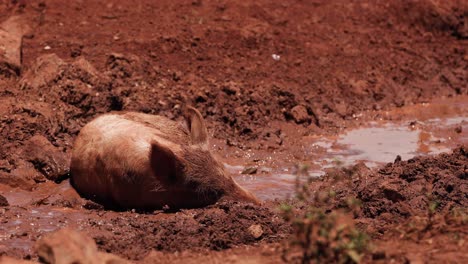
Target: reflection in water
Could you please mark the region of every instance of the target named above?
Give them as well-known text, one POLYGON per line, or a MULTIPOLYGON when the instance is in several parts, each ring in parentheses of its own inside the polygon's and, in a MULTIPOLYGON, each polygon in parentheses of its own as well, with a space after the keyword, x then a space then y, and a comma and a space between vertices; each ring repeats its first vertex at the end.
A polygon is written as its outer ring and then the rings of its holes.
MULTIPOLYGON (((264 200, 278 198, 285 198, 292 195, 294 191, 296 180, 296 176, 292 169, 283 169, 283 171, 275 171, 270 168, 262 167, 258 170, 261 172, 268 172, 263 174, 245 175, 241 174, 244 168, 241 166, 232 166, 225 163, 225 167, 229 173, 233 174, 235 179, 241 186, 254 193, 259 199, 264 200)), ((308 174, 312 177, 319 177, 324 175, 324 172, 319 170, 311 170, 308 174)), ((305 181, 308 179, 302 178, 301 181, 305 181)))
POLYGON ((345 147, 331 150, 335 158, 340 158, 347 166, 358 161, 374 162, 376 163, 393 161, 398 154, 404 159, 407 159, 414 155, 414 151, 418 148, 418 131, 413 131, 400 127, 396 127, 386 126, 388 127, 367 128, 354 130, 340 138, 336 143, 345 147))
MULTIPOLYGON (((417 155, 438 154, 438 153, 450 151, 450 147, 443 143, 451 137, 448 135, 444 135, 448 138, 438 138, 430 131, 426 131, 422 129, 413 129, 407 126, 388 124, 382 127, 372 127, 353 130, 338 138, 327 151, 328 153, 323 160, 328 161, 332 158, 341 160, 346 165, 351 165, 359 161, 364 161, 366 165, 372 167, 394 161, 397 155, 400 155, 403 160, 409 159, 417 155)), ((445 120, 428 120, 427 123, 439 122, 438 126, 443 126, 449 123, 454 123, 450 118, 445 120)), ((465 132, 468 128, 468 123, 460 122, 458 118, 453 118, 463 124, 465 132)), ((460 143, 466 143, 465 137, 459 137, 460 143)))

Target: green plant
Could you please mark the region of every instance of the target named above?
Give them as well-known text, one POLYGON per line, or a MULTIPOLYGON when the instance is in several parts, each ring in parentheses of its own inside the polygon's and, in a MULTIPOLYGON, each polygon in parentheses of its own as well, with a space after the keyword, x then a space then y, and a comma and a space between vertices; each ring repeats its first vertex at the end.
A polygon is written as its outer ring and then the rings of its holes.
POLYGON ((426 194, 427 198, 427 219, 426 224, 419 234, 420 238, 421 237, 433 227, 435 222, 435 216, 440 203, 432 193, 428 193, 426 194))
MULTIPOLYGON (((293 229, 293 235, 283 253, 283 260, 288 261, 298 261, 302 263, 316 262, 359 263, 363 254, 368 248, 368 239, 367 235, 357 230, 352 219, 348 214, 338 211, 333 211, 326 214, 325 209, 315 206, 334 198, 336 193, 332 191, 326 192, 311 192, 309 188, 311 180, 309 176, 307 166, 302 165, 297 167, 296 172, 296 199, 297 205, 282 204, 280 208, 283 218, 291 224, 293 229), (307 177, 307 181, 301 180, 302 177, 307 177)), ((349 200, 350 208, 356 207, 360 205, 359 201, 355 200, 349 200)))

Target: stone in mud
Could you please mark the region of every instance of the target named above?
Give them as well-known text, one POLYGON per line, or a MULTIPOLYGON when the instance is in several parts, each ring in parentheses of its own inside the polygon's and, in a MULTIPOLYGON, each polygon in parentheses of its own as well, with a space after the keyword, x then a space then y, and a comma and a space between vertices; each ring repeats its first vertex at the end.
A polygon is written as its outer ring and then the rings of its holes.
POLYGON ((310 122, 311 120, 310 116, 308 114, 307 110, 304 106, 300 105, 297 105, 291 109, 291 113, 292 117, 296 123, 300 124, 301 123, 310 122))
POLYGON ((25 145, 23 150, 23 154, 27 160, 31 162, 37 170, 41 172, 47 179, 55 181, 59 181, 65 178, 69 171, 68 161, 67 154, 61 151, 54 146, 44 137, 39 135, 31 138, 25 145))
POLYGON ((53 81, 54 79, 58 78, 63 71, 62 67, 66 63, 55 54, 47 54, 41 56, 37 58, 33 64, 26 72, 20 82, 22 88, 23 87, 37 89, 46 85, 53 81))
POLYGON ((255 225, 251 225, 248 229, 249 233, 256 239, 260 239, 263 234, 263 231, 262 226, 258 224, 253 224, 255 225))
POLYGON ((9 206, 8 200, 4 197, 5 196, 0 195, 0 207, 9 206))
POLYGON ((111 263, 115 264, 124 263, 128 263, 127 261, 111 254, 99 252, 93 239, 69 228, 65 228, 44 237, 35 244, 36 251, 40 259, 45 263, 88 263, 86 264, 111 263))
POLYGON ((24 18, 20 16, 12 16, 7 20, 0 24, 0 73, 8 76, 14 74, 19 75, 21 69, 22 57, 22 41, 23 35, 30 31, 28 24, 24 18))

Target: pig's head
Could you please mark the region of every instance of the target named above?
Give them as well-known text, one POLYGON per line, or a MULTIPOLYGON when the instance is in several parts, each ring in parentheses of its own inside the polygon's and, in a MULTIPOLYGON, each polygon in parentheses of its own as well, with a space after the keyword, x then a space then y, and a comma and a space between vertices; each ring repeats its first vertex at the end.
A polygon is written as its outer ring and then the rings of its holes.
POLYGON ((253 195, 238 185, 230 175, 225 172, 224 167, 212 154, 209 150, 208 143, 208 133, 202 116, 195 108, 187 107, 184 112, 184 116, 186 121, 189 145, 177 145, 172 143, 156 142, 152 142, 151 157, 152 167, 164 175, 166 175, 167 182, 176 189, 181 189, 188 190, 193 193, 192 199, 198 199, 192 204, 201 205, 212 204, 219 200, 236 200, 250 202, 258 204, 259 200, 253 195))

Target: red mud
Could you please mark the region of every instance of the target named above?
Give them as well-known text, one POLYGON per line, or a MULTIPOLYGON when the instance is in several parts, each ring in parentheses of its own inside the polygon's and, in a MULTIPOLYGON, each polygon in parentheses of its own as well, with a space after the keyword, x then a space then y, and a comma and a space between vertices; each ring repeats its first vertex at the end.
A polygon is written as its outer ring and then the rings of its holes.
MULTIPOLYGON (((66 226, 77 228, 92 236, 100 249, 128 258, 141 260, 153 249, 147 261, 163 257, 178 262, 216 260, 243 261, 246 253, 255 261, 280 261, 278 248, 289 232, 289 227, 281 221, 275 210, 277 203, 267 203, 260 207, 234 203, 215 205, 209 208, 169 213, 106 212, 98 205, 81 199, 68 184, 68 164, 74 139, 83 125, 102 112, 129 110, 163 115, 181 121, 181 106, 186 103, 193 104, 205 117, 215 145, 213 150, 223 158, 238 157, 241 167, 264 164, 276 169, 286 164, 317 160, 316 149, 304 149, 304 139, 333 137, 349 128, 367 127, 369 122, 396 119, 418 128, 421 110, 397 113, 402 107, 447 98, 465 101, 468 94, 467 68, 468 8, 466 1, 303 1, 130 1, 95 1, 21 0, 0 2, 0 49, 0 68, 0 255, 37 259, 32 245, 42 235, 66 226), (264 233, 255 240, 248 228, 258 223, 264 233), (241 246, 221 253, 212 251, 241 246)), ((335 185, 325 178, 316 188, 336 188, 337 200, 329 209, 340 207, 347 196, 361 198, 363 205, 355 215, 358 226, 372 235, 377 250, 365 256, 365 261, 433 261, 462 262, 468 258, 462 249, 467 237, 462 223, 449 215, 453 208, 466 209, 466 146, 447 154, 401 161, 370 170, 360 165, 344 173, 352 178, 335 185), (434 197, 440 205, 434 218, 438 224, 427 225, 427 197, 434 197)), ((453 148, 459 142, 467 144, 462 120, 449 131, 434 132, 448 136, 455 132, 459 141, 448 141, 447 147, 453 148)), ((272 175, 259 169, 257 174, 272 175)))
POLYGON ((356 222, 359 227, 374 238, 377 250, 373 252, 372 258, 390 259, 395 258, 401 261, 436 261, 458 262, 468 258, 467 252, 459 252, 465 243, 468 233, 466 229, 468 201, 468 152, 465 146, 454 150, 451 154, 443 154, 433 157, 416 157, 403 162, 398 158, 393 162, 379 169, 371 170, 362 163, 348 169, 332 170, 323 178, 312 183, 311 188, 317 192, 334 193, 334 198, 331 203, 315 206, 321 206, 328 210, 334 210, 348 207, 350 199, 356 199, 361 202, 360 209, 353 211, 356 222), (394 241, 398 241, 397 245, 393 245, 394 241), (411 247, 405 249, 403 245, 411 247), (431 206, 435 206, 432 212, 431 206))

